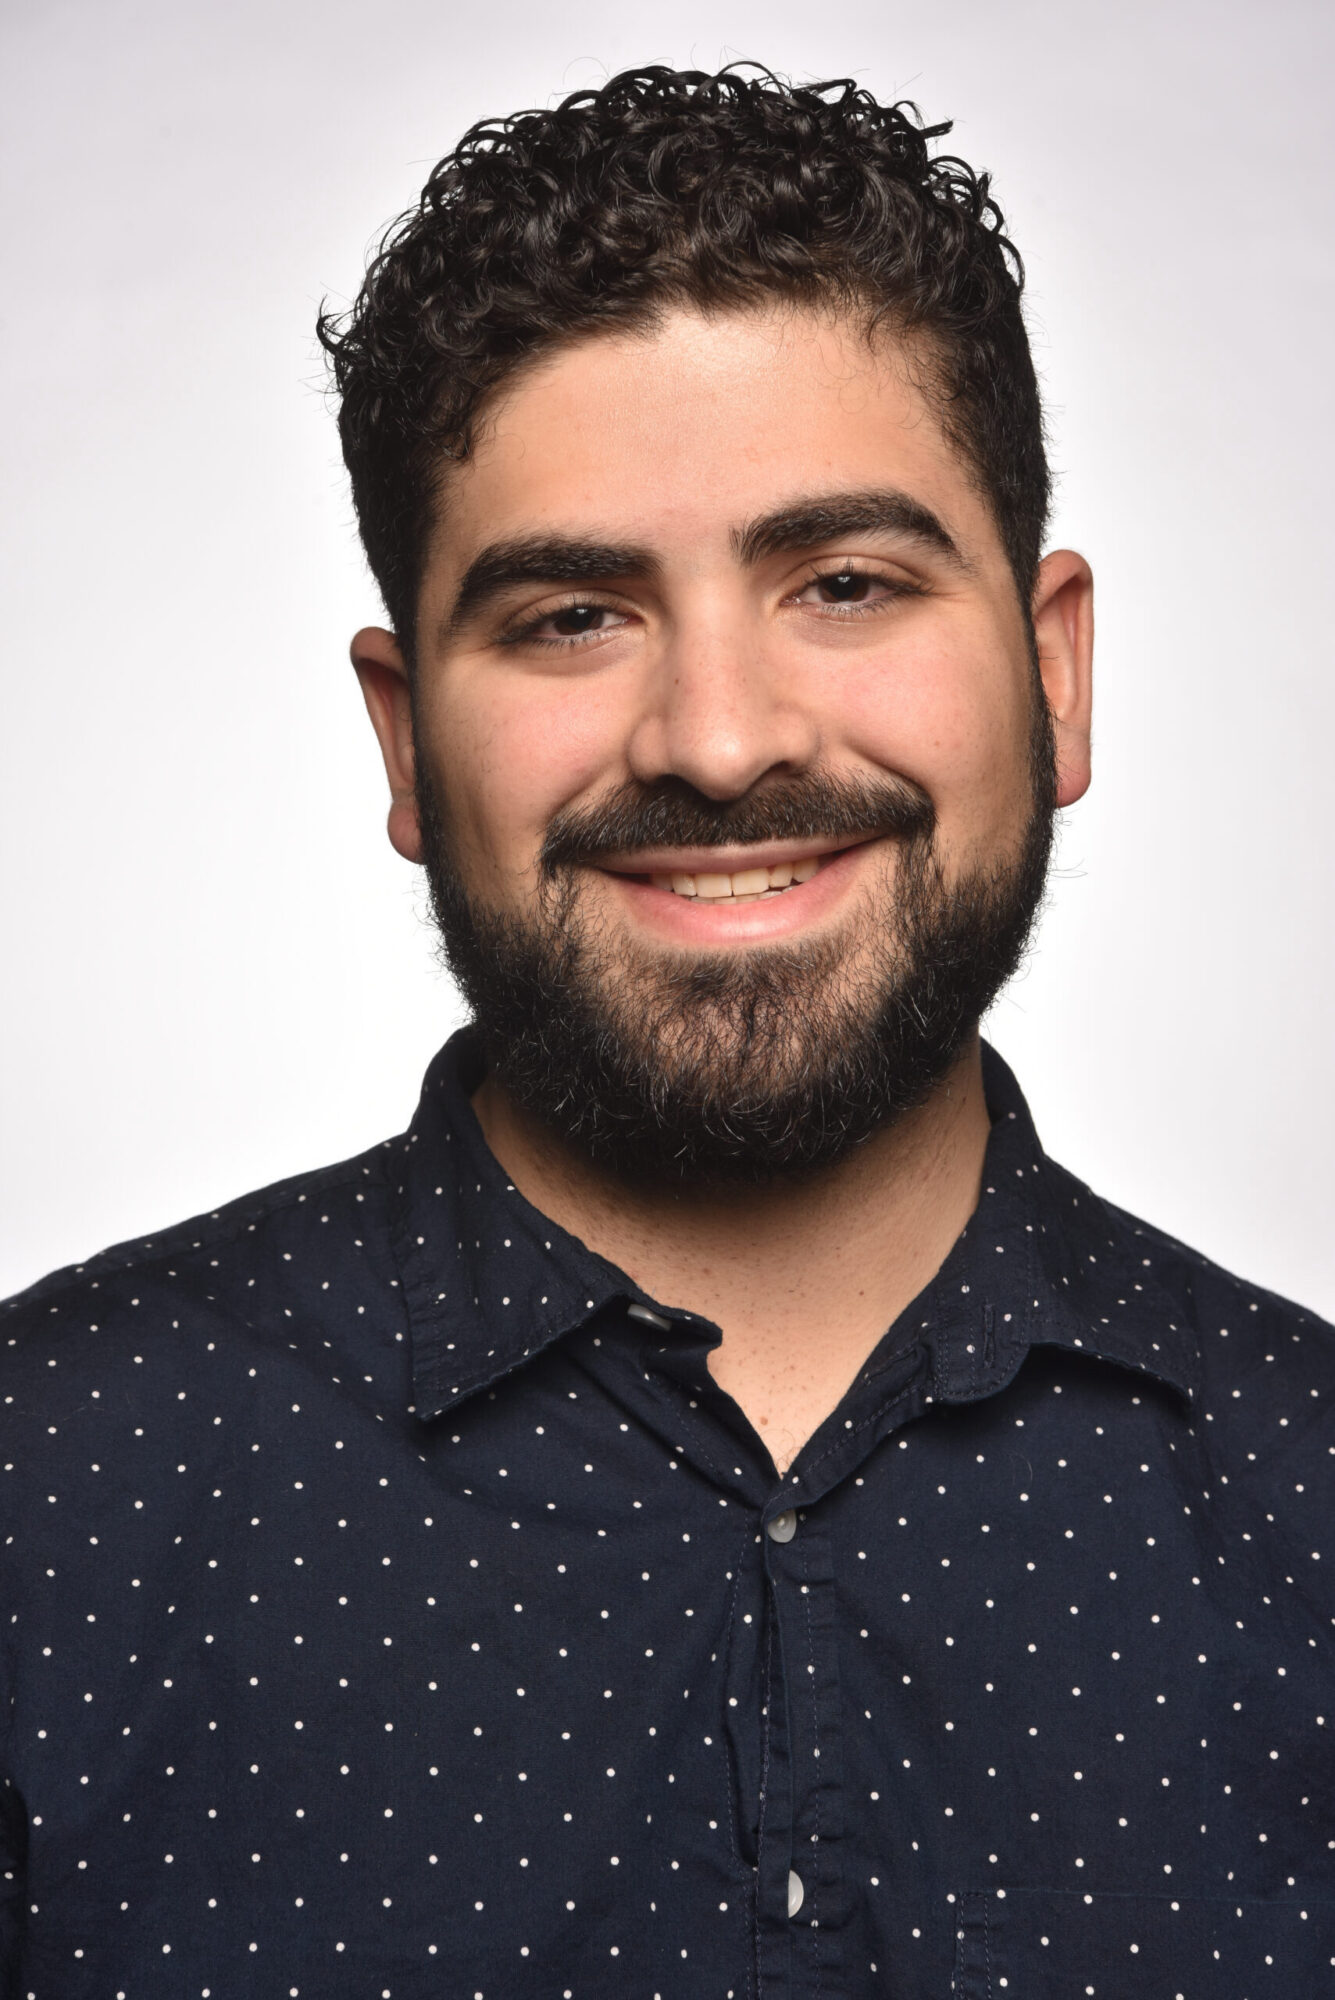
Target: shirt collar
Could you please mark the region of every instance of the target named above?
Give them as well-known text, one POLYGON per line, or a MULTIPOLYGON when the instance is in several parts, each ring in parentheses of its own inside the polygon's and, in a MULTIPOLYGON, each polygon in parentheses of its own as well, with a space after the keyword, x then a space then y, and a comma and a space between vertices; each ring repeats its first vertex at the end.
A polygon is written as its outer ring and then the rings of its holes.
MULTIPOLYGON (((1059 1346, 1155 1377, 1192 1399, 1200 1360, 1195 1333, 1155 1276, 1140 1227, 1046 1157, 1016 1079, 996 1052, 984 1044, 984 1079, 991 1124, 979 1207, 939 1273, 893 1327, 882 1346, 901 1353, 910 1337, 930 1347, 936 1399, 966 1402, 993 1393, 1013 1377, 1032 1345, 1059 1346)), ((390 1144, 394 1242, 411 1329, 415 1415, 429 1420, 492 1383, 614 1304, 636 1306, 664 1328, 705 1323, 648 1298, 629 1277, 532 1207, 510 1182, 484 1140, 470 1100, 485 1068, 476 1031, 466 1027, 450 1039, 427 1070, 418 1110, 407 1133, 390 1144)))
POLYGON ((411 1328, 415 1414, 428 1420, 504 1375, 620 1298, 644 1303, 642 1293, 627 1277, 535 1209, 511 1183, 487 1145, 470 1101, 485 1069, 477 1032, 468 1026, 453 1035, 428 1067, 416 1115, 406 1135, 390 1144, 395 1159, 393 1232, 411 1328))
POLYGON ((1199 1340, 1182 1299, 1169 1294, 1156 1276, 1144 1226, 1100 1197, 1045 1154, 1016 1077, 995 1050, 983 1044, 983 1077, 991 1125, 978 1208, 924 1297, 945 1336, 933 1346, 938 1393, 952 1402, 991 1393, 1012 1377, 1032 1345, 1062 1347, 1155 1377, 1192 1402, 1199 1384, 1199 1340), (959 1313, 959 1285, 969 1285, 973 1312, 959 1313))

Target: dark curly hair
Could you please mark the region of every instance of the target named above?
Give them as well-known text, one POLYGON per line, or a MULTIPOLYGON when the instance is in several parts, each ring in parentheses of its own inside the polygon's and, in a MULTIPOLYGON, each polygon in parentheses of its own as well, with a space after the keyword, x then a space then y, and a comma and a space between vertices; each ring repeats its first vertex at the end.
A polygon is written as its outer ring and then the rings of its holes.
POLYGON ((571 335, 649 321, 666 304, 737 310, 775 297, 842 308, 921 344, 945 431, 969 463, 994 512, 1023 604, 1029 604, 1050 495, 1040 400, 1020 307, 1023 272, 984 174, 929 148, 951 125, 924 126, 912 104, 883 105, 848 79, 794 86, 749 63, 709 74, 657 66, 625 72, 554 107, 476 123, 431 173, 418 204, 390 226, 347 315, 322 314, 318 326, 341 399, 339 428, 363 541, 391 622, 411 663, 420 577, 442 466, 468 453, 472 420, 485 396, 530 355, 571 335))

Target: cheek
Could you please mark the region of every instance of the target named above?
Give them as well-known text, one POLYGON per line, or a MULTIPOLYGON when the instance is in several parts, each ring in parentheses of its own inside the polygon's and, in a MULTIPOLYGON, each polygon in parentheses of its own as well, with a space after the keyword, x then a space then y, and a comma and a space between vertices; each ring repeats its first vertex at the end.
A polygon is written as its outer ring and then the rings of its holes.
POLYGON ((425 721, 434 768, 439 776, 468 873, 475 883, 497 897, 529 890, 536 884, 536 859, 551 820, 562 807, 603 790, 624 775, 625 720, 613 708, 608 690, 589 679, 461 674, 437 699, 425 721))
POLYGON ((991 649, 967 639, 925 634, 919 642, 897 646, 891 656, 862 663, 846 677, 841 695, 848 743, 857 753, 916 782, 929 794, 937 810, 943 847, 978 841, 1004 828, 1028 804, 1029 671, 993 644, 991 649))

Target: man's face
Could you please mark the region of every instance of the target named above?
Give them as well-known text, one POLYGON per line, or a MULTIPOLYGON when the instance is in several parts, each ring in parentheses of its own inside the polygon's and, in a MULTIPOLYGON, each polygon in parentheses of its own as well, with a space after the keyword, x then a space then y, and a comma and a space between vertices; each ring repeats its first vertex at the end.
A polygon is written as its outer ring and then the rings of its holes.
POLYGON ((679 310, 650 332, 602 334, 558 349, 508 384, 485 415, 472 456, 450 474, 421 592, 413 719, 393 655, 364 642, 358 658, 397 790, 391 830, 402 851, 427 862, 449 957, 479 1018, 499 1080, 543 1119, 622 1170, 755 1178, 827 1164, 926 1091, 952 1065, 1019 952, 1042 889, 1053 805, 1084 788, 1078 768, 1054 796, 1051 722, 1034 673, 1034 642, 990 509, 893 344, 871 347, 857 326, 799 311, 705 317, 679 310))

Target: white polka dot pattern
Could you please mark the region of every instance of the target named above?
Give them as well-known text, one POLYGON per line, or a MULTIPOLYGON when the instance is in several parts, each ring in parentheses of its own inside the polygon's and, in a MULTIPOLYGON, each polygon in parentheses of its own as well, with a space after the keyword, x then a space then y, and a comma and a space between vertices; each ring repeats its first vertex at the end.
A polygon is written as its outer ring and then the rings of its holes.
POLYGON ((637 1289, 526 1205, 487 1154, 467 1104, 477 1058, 466 1034, 437 1058, 408 1136, 47 1280, 4 1308, 0 1452, 1 1990, 38 2000, 329 2000, 636 1996, 694 2000, 1182 1995, 1184 2000, 1285 2000, 1335 1990, 1335 1696, 1331 1676, 1332 1330, 1107 1206, 1042 1155, 1013 1079, 988 1052, 993 1131, 979 1210, 948 1260, 784 1478, 705 1365, 718 1330, 637 1289))

